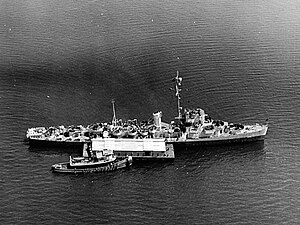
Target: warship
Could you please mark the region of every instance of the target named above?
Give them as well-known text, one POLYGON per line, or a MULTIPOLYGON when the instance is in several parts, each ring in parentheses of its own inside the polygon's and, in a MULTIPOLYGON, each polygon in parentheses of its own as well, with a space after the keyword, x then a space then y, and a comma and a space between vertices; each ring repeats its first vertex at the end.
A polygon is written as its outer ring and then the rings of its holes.
MULTIPOLYGON (((263 140, 267 133, 268 129, 268 118, 265 124, 245 124, 235 123, 212 119, 202 108, 195 108, 191 109, 181 107, 181 100, 182 80, 177 70, 177 75, 173 80, 175 84, 175 95, 177 99, 177 106, 178 114, 172 122, 168 123, 162 121, 162 112, 160 111, 153 113, 152 118, 139 122, 135 119, 125 121, 117 120, 114 102, 112 99, 113 116, 112 121, 101 123, 96 123, 85 126, 79 125, 75 126, 73 125, 66 127, 62 126, 50 127, 42 127, 28 128, 26 136, 30 146, 67 147, 82 149, 85 143, 90 143, 96 138, 97 142, 105 145, 108 143, 115 143, 115 148, 118 148, 118 154, 124 155, 126 151, 136 157, 149 156, 153 154, 141 148, 139 155, 136 151, 120 147, 126 142, 132 148, 138 145, 145 145, 149 146, 160 145, 163 141, 166 149, 173 149, 169 146, 210 145, 219 145, 241 143, 263 140), (130 141, 127 139, 147 139, 147 141, 130 141)), ((160 146, 159 151, 162 152, 158 155, 163 157, 164 151, 160 146)))

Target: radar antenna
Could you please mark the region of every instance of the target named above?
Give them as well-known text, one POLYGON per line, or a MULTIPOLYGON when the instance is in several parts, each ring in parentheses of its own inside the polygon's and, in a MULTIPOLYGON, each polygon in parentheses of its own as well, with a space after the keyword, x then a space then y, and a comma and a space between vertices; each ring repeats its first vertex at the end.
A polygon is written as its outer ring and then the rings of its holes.
POLYGON ((115 106, 114 105, 115 101, 113 98, 111 101, 113 109, 113 116, 112 123, 115 127, 117 125, 117 121, 116 117, 115 106))

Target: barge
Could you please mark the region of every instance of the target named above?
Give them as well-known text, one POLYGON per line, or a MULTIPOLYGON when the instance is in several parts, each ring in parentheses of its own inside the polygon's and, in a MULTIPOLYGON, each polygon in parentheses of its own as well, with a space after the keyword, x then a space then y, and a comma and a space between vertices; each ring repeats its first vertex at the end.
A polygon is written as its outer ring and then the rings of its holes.
POLYGON ((166 143, 165 139, 161 138, 154 139, 146 139, 148 138, 140 139, 132 139, 118 138, 120 139, 112 138, 96 138, 91 140, 92 149, 99 151, 106 149, 113 149, 114 152, 117 158, 119 157, 121 158, 130 156, 134 161, 137 160, 173 160, 175 157, 173 145, 172 143, 166 143))

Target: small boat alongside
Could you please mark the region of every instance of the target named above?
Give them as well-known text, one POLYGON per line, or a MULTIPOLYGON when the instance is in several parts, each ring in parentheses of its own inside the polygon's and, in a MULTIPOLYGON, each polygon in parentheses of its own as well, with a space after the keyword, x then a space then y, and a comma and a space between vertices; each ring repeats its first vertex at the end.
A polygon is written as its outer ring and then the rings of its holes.
POLYGON ((52 172, 61 173, 71 173, 75 174, 80 173, 95 173, 113 171, 119 169, 128 167, 132 165, 132 157, 129 156, 121 158, 117 158, 114 154, 113 150, 107 149, 97 150, 93 150, 89 148, 86 143, 84 148, 82 157, 74 157, 70 156, 69 162, 60 163, 54 164, 51 168, 52 172))

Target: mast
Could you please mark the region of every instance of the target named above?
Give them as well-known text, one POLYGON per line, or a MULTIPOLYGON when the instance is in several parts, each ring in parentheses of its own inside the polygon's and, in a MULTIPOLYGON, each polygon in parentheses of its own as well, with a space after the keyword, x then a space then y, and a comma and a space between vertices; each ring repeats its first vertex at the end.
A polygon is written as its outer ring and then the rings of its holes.
POLYGON ((177 75, 174 79, 175 83, 175 89, 176 93, 175 95, 177 98, 177 105, 178 113, 178 117, 175 118, 179 119, 183 118, 182 117, 181 109, 182 110, 180 99, 181 101, 180 93, 182 89, 181 88, 182 77, 179 77, 179 71, 177 71, 177 75))
POLYGON ((114 105, 115 101, 113 98, 111 101, 113 109, 113 116, 112 123, 115 127, 117 125, 117 121, 116 117, 115 106, 114 105))

